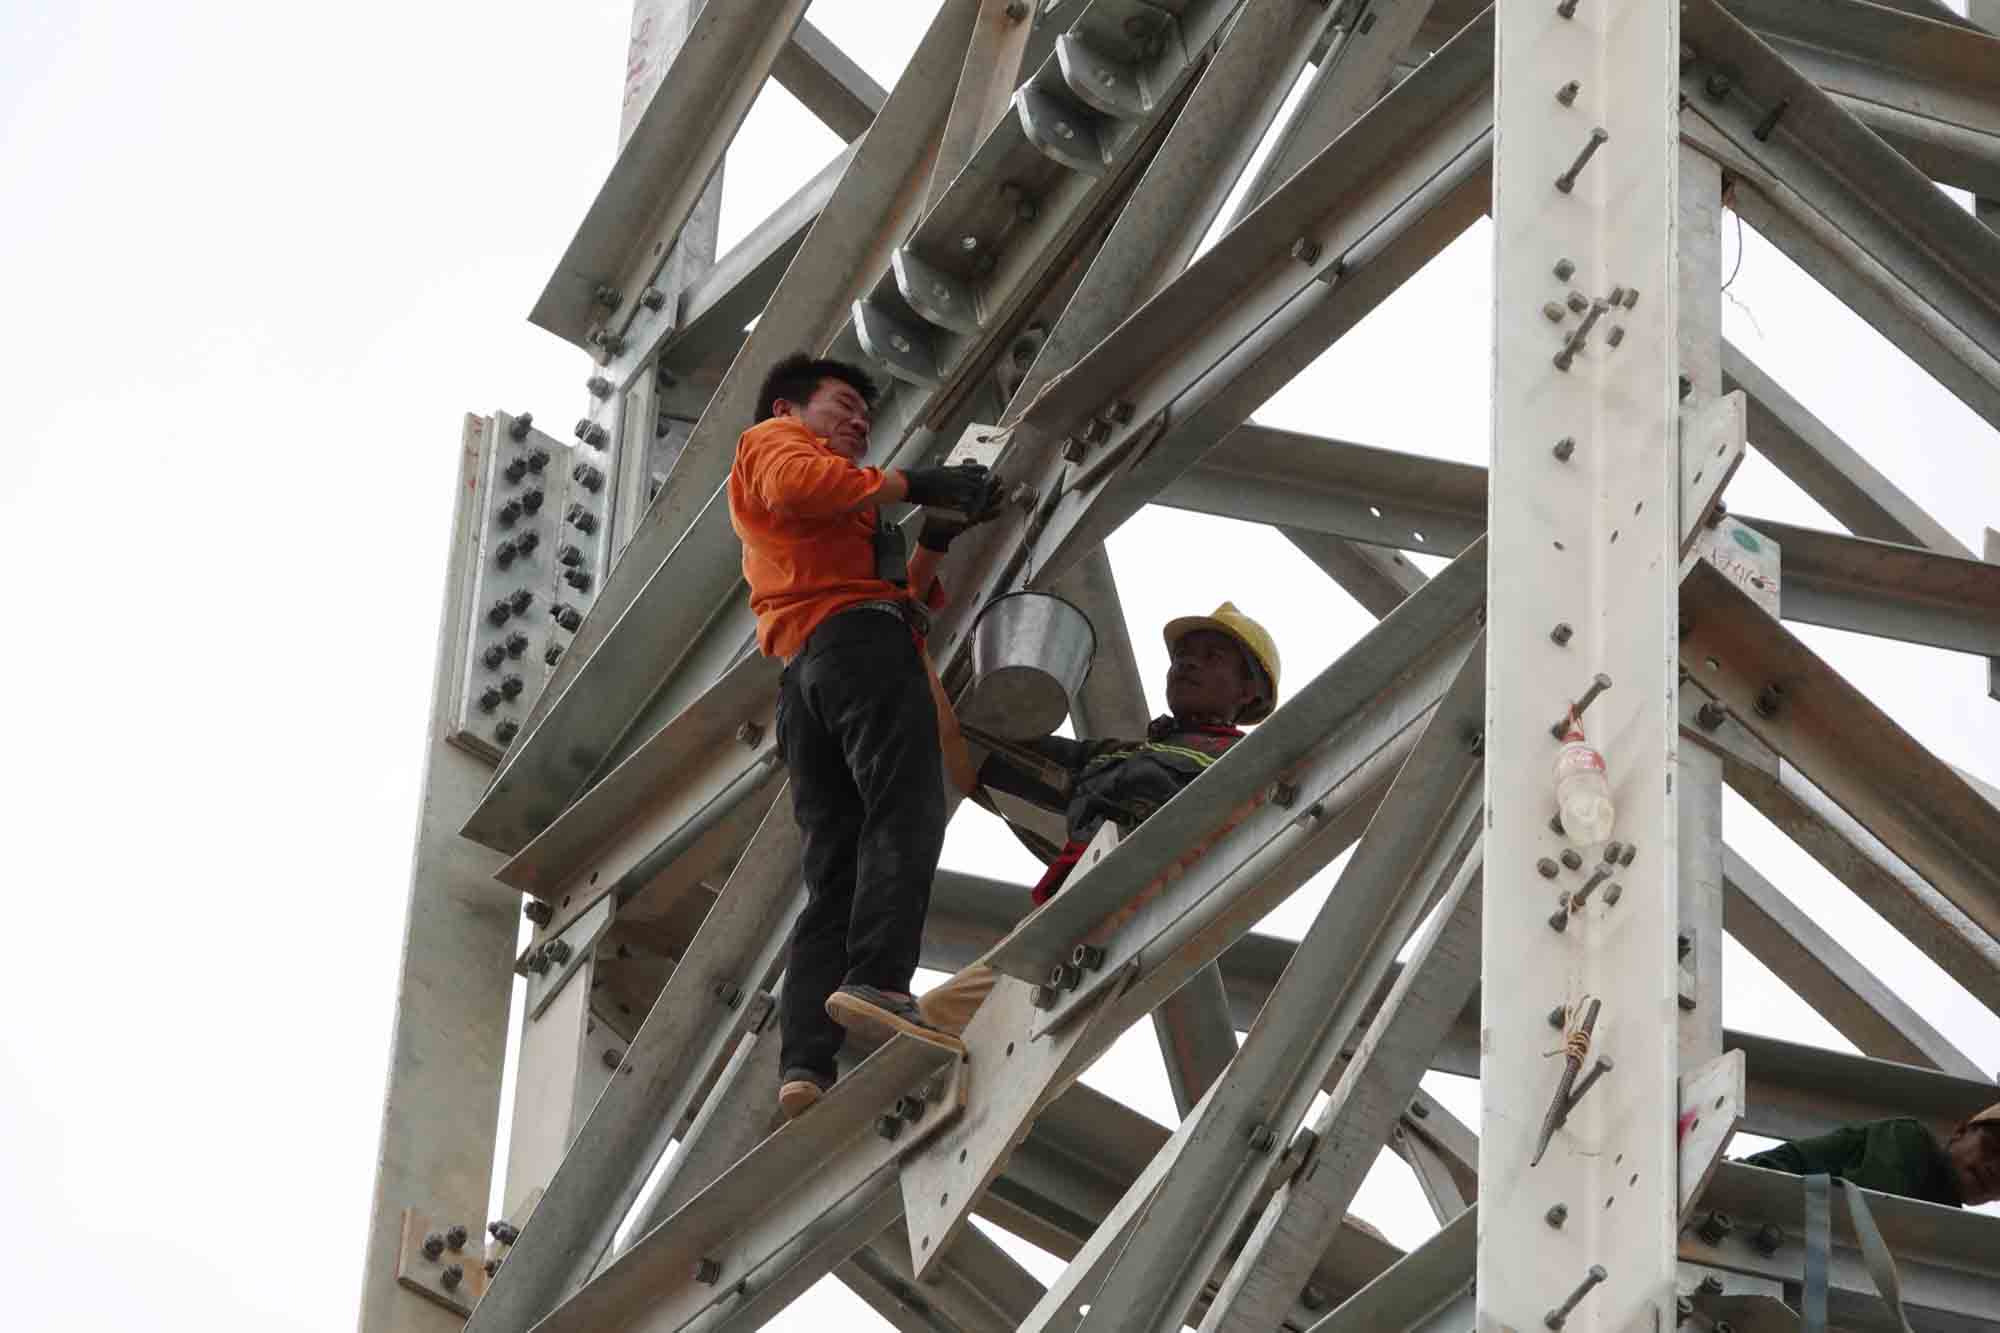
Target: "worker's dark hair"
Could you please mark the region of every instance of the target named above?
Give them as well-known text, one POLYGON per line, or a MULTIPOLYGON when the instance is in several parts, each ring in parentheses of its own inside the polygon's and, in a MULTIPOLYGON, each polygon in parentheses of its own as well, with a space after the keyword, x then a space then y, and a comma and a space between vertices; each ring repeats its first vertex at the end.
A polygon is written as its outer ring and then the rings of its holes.
POLYGON ((872 406, 877 396, 877 388, 872 378, 858 366, 832 359, 820 358, 801 352, 783 358, 768 373, 759 391, 756 421, 761 422, 775 416, 775 402, 781 399, 797 404, 805 404, 823 381, 830 378, 845 382, 859 393, 864 401, 872 406))

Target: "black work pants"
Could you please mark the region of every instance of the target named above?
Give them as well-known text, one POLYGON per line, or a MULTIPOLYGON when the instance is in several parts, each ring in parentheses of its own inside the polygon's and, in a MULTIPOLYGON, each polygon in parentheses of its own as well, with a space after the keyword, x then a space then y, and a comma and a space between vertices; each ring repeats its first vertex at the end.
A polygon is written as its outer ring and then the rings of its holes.
POLYGON ((947 817, 937 719, 926 666, 906 624, 888 612, 856 608, 822 622, 782 677, 776 725, 801 836, 807 903, 794 929, 781 999, 782 1068, 805 1068, 832 1078, 844 1031, 825 1014, 824 1001, 844 982, 906 993, 919 960, 924 923, 947 817))

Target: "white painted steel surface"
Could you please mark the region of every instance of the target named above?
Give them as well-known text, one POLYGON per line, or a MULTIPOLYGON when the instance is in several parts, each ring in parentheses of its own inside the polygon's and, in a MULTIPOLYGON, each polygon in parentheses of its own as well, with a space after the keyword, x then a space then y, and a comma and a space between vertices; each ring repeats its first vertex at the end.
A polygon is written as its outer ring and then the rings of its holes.
POLYGON ((1675 239, 1677 10, 1649 3, 1586 0, 1566 19, 1553 4, 1499 8, 1496 69, 1494 446, 1489 527, 1488 819, 1483 957, 1481 1183, 1477 1300, 1480 1329, 1538 1329, 1598 1264, 1607 1277, 1566 1316, 1569 1329, 1672 1328, 1674 1308, 1675 1155, 1676 677, 1674 646, 1678 492, 1675 239), (1633 865, 1616 869, 1619 895, 1602 886, 1559 932, 1549 924, 1559 890, 1580 890, 1599 850, 1554 884, 1535 868, 1565 844, 1552 830, 1551 725, 1600 671, 1614 681, 1583 719, 1605 756, 1618 813, 1614 837, 1639 849, 1633 865), (1588 997, 1603 1003, 1590 1055, 1615 1061, 1530 1166, 1564 1062, 1549 1058, 1551 1006, 1582 1008, 1588 997), (1580 346, 1583 316, 1548 322, 1542 306, 1580 288, 1602 312, 1580 346), (1570 1209, 1566 1227, 1550 1228, 1542 1216, 1557 1201, 1570 1209), (1579 170, 1573 165, 1598 129, 1609 135, 1579 170), (1558 621, 1576 630, 1563 647, 1550 638, 1558 621), (1577 349, 1565 370, 1557 361, 1567 338, 1577 349), (1556 94, 1572 80, 1581 85, 1568 105, 1556 94), (1554 275, 1562 259, 1576 266, 1568 282, 1554 275), (1555 451, 1564 438, 1575 442, 1566 462, 1555 451))

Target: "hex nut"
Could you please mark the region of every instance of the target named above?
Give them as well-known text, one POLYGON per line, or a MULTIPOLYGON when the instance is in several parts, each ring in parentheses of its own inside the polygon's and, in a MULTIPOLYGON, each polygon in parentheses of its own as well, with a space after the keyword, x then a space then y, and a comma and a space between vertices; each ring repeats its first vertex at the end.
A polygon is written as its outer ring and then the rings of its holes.
MULTIPOLYGON (((523 914, 532 923, 538 926, 547 926, 554 916, 554 909, 549 903, 536 899, 531 899, 523 905, 523 914)), ((495 1222, 495 1226, 505 1224, 495 1222)))
POLYGON ((427 1259, 435 1260, 439 1258, 443 1252, 445 1247, 444 1237, 441 1233, 433 1232, 425 1236, 422 1245, 422 1251, 427 1259))
POLYGON ((721 1269, 718 1261, 710 1257, 703 1257, 694 1265, 693 1280, 704 1285, 714 1285, 719 1279, 721 1269))
POLYGON ((1760 1227, 1752 1240, 1752 1245, 1762 1256, 1769 1257, 1774 1255, 1784 1242, 1784 1231, 1774 1223, 1767 1222, 1760 1227))
POLYGON ((463 1280, 464 1270, 462 1265, 455 1263, 444 1268, 439 1276, 440 1283, 448 1290, 455 1290, 463 1280))
POLYGON ((455 1252, 462 1250, 469 1236, 468 1230, 464 1225, 453 1223, 445 1232, 446 1247, 455 1252))
POLYGON ((1550 1227, 1560 1229, 1566 1220, 1568 1213, 1566 1205, 1559 1202, 1551 1205, 1545 1214, 1545 1220, 1550 1227))
POLYGON ((1697 1228, 1697 1234, 1706 1244, 1717 1245, 1733 1232, 1733 1221, 1727 1213, 1717 1210, 1709 1212, 1697 1228))

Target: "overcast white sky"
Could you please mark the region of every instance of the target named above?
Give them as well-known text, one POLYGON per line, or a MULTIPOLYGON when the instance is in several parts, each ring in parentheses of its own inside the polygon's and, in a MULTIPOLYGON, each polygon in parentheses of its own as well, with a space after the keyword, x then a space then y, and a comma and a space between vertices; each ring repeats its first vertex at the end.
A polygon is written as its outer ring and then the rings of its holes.
MULTIPOLYGON (((614 157, 628 0, 286 6, 1 0, 0 372, 8 413, 0 518, 22 565, 0 684, 15 704, 0 800, 9 835, 7 983, 15 1017, 0 1028, 0 1271, 11 1329, 337 1330, 354 1326, 461 413, 506 408, 562 421, 583 403, 584 359, 524 317, 614 157)), ((1737 343, 1970 546, 2000 517, 2000 439, 1982 422, 1751 235, 1724 326, 1737 343)), ((1449 458, 1483 461, 1487 440, 1488 232, 1482 224, 1258 414, 1264 422, 1449 458)), ((1158 708, 1164 619, 1232 598, 1274 630, 1294 685, 1323 667, 1369 622, 1280 537, 1246 525, 1150 509, 1110 542, 1142 669, 1158 708)), ((1808 628, 1803 636, 1942 757, 2000 783, 2000 705, 1987 700, 1982 661, 1808 628)), ((1728 839, 1987 1069, 2000 1069, 2000 1023, 1731 798, 1728 839)), ((839 147, 775 85, 765 93, 729 160, 722 227, 725 249, 839 147)), ((817 0, 810 17, 886 85, 912 50, 935 0, 817 0)), ((1730 1026, 1852 1049, 1732 945, 1725 1003, 1730 1026)), ((1173 1116, 1149 1029, 1140 1028, 1091 1079, 1162 1121, 1173 1116)), ((1406 1170, 1379 1168, 1356 1209, 1406 1246, 1432 1229, 1406 1170)), ((1728 494, 1735 510, 1833 528, 1827 516, 1754 456, 1728 494)), ((1029 880, 1034 865, 974 811, 953 832, 946 863, 1029 880)), ((874 1326, 852 1297, 828 1283, 775 1327, 874 1326)), ((1265 923, 1295 937, 1312 919, 1323 881, 1265 923)), ((1436 1091, 1470 1119, 1468 1088, 1440 1078, 1436 1091)))

